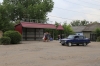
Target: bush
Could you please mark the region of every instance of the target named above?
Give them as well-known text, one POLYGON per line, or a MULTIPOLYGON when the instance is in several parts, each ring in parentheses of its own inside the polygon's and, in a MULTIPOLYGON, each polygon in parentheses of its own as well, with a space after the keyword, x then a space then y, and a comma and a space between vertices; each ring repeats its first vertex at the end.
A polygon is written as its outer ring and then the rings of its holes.
POLYGON ((10 37, 3 37, 1 38, 0 39, 0 43, 4 45, 9 45, 11 41, 10 37))
POLYGON ((100 36, 96 38, 98 39, 95 41, 100 42, 100 36))
POLYGON ((11 44, 16 44, 20 43, 21 39, 21 34, 19 32, 15 31, 6 31, 4 34, 4 36, 12 38, 11 39, 11 44))

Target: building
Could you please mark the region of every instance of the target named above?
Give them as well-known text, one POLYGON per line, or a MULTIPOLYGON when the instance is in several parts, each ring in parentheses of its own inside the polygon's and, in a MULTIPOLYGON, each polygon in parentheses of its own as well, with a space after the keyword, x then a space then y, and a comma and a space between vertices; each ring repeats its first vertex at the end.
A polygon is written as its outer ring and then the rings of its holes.
POLYGON ((73 31, 74 31, 76 35, 83 35, 83 31, 82 33, 83 29, 87 26, 73 26, 71 27, 73 31))
POLYGON ((95 36, 97 35, 92 32, 94 31, 98 28, 100 28, 100 23, 93 23, 91 24, 90 24, 86 26, 73 26, 72 29, 75 33, 77 35, 83 35, 88 38, 92 41, 96 41, 97 36, 95 36))
POLYGON ((22 36, 22 40, 42 40, 44 33, 44 29, 48 29, 46 28, 51 29, 56 29, 56 26, 52 24, 44 24, 40 23, 26 22, 21 22, 21 23, 15 26, 15 30, 19 32, 22 36))
MULTIPOLYGON (((84 37, 85 36, 88 38, 92 39, 93 35, 92 37, 93 33, 93 31, 94 31, 98 28, 100 28, 100 23, 94 23, 87 25, 83 30, 84 37), (92 35, 91 36, 91 34, 92 34, 92 35)), ((94 37, 95 37, 95 36, 94 35, 94 37)))

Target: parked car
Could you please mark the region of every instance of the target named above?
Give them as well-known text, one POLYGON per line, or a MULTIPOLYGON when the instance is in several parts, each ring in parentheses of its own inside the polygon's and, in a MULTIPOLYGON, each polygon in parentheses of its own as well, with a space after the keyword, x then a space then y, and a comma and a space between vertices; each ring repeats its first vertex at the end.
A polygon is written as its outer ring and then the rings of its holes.
POLYGON ((85 46, 90 43, 90 39, 86 38, 82 35, 69 35, 68 37, 60 40, 61 45, 66 45, 70 46, 75 45, 73 44, 80 45, 81 44, 85 46))

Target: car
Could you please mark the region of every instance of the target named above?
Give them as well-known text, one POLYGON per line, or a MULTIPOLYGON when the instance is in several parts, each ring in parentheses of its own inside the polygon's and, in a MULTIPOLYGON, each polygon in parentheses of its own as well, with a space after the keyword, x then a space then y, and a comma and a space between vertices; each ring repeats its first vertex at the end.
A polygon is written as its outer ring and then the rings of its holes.
POLYGON ((90 43, 90 39, 86 38, 82 35, 70 35, 66 38, 64 38, 60 40, 61 45, 64 45, 62 46, 66 45, 71 46, 77 44, 75 45, 80 45, 81 44, 85 46, 89 44, 90 43))

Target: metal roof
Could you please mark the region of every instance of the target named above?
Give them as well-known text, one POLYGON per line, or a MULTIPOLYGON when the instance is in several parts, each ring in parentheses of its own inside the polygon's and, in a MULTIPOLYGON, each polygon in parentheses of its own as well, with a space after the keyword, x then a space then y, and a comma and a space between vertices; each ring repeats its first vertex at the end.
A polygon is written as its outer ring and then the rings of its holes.
POLYGON ((83 31, 93 31, 97 28, 100 28, 100 23, 94 23, 87 25, 84 29, 83 31))
POLYGON ((74 32, 82 32, 83 30, 86 26, 73 26, 71 27, 74 32))
POLYGON ((45 24, 39 23, 27 22, 21 22, 22 27, 27 28, 47 28, 52 29, 56 29, 56 26, 52 24, 45 24))
POLYGON ((64 29, 60 24, 57 28, 57 30, 64 30, 64 29))

